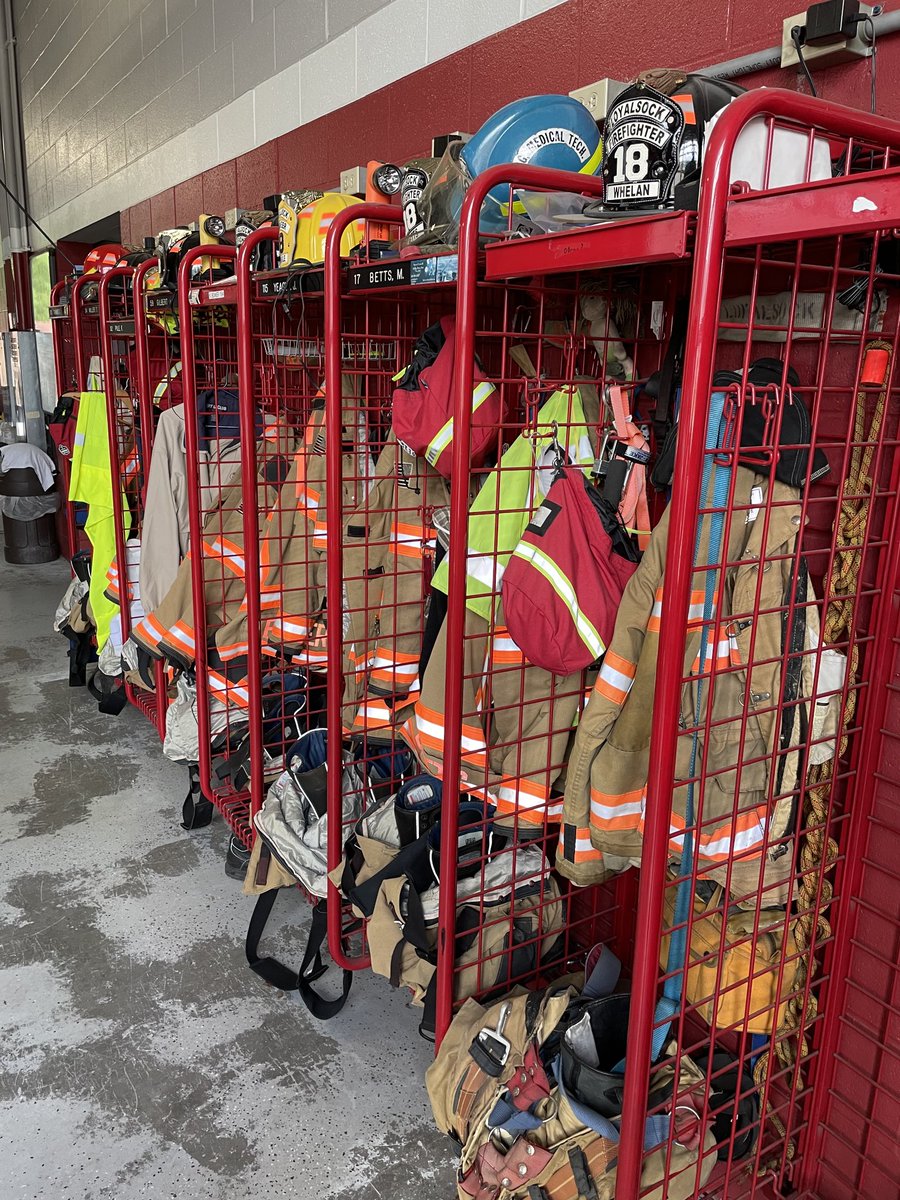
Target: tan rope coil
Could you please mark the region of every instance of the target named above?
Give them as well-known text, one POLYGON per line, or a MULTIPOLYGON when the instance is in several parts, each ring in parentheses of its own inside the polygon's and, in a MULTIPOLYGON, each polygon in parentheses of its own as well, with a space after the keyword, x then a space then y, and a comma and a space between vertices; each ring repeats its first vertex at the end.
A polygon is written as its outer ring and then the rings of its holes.
MULTIPOLYGON (((834 757, 810 769, 804 800, 797 901, 799 913, 793 929, 798 955, 793 990, 773 1045, 778 1064, 788 1069, 809 1056, 807 1031, 818 1015, 818 1000, 811 987, 804 1007, 807 984, 816 974, 816 948, 831 937, 832 927, 826 914, 833 897, 833 885, 827 877, 838 855, 838 843, 827 832, 834 766, 846 752, 857 703, 858 647, 853 640, 856 595, 870 513, 873 484, 870 474, 872 458, 879 440, 888 393, 887 383, 893 344, 876 339, 867 345, 867 350, 885 350, 888 356, 885 378, 870 425, 866 434, 866 389, 860 389, 856 396, 852 454, 838 520, 836 548, 829 579, 829 599, 823 631, 823 645, 849 644, 850 648, 848 667, 849 684, 839 740, 834 757)), ((786 1141, 785 1156, 789 1162, 796 1155, 795 1143, 769 1102, 769 1121, 786 1141)), ((769 1051, 759 1056, 753 1076, 761 1094, 768 1075, 769 1051)), ((763 1164, 760 1169, 767 1172, 772 1166, 763 1164)))

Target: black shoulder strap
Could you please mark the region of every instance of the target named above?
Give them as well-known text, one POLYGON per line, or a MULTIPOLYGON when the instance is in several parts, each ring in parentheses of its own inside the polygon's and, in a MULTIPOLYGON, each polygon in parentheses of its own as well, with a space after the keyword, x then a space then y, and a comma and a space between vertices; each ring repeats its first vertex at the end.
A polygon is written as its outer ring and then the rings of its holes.
POLYGON ((189 778, 189 788, 182 806, 182 828, 188 831, 204 827, 210 824, 213 816, 213 804, 202 792, 199 776, 199 768, 197 764, 188 764, 189 778))
POLYGON ((689 297, 683 296, 676 301, 667 351, 661 369, 655 411, 653 421, 657 442, 660 446, 665 439, 671 420, 671 413, 680 375, 686 335, 689 309, 689 297))
POLYGON ((259 895, 252 915, 246 939, 246 957, 251 970, 272 986, 284 991, 298 991, 307 1008, 317 1019, 327 1020, 337 1015, 345 1005, 352 985, 352 972, 344 969, 341 995, 331 1000, 325 999, 311 986, 320 977, 328 970, 321 957, 321 948, 327 937, 327 910, 325 900, 320 900, 313 906, 311 924, 306 947, 300 969, 297 973, 271 957, 259 958, 259 942, 280 889, 272 889, 259 895))
POLYGON ((367 917, 371 915, 378 892, 385 880, 405 875, 409 878, 412 891, 421 892, 432 881, 427 844, 427 833, 415 841, 402 848, 385 867, 361 884, 349 883, 346 870, 341 885, 346 898, 367 917))

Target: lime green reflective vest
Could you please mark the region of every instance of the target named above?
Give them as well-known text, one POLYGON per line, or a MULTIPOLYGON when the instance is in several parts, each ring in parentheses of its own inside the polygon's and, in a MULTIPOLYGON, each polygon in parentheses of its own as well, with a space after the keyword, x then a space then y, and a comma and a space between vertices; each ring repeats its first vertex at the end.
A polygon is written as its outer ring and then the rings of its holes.
MULTIPOLYGON (((107 399, 104 391, 90 390, 81 393, 71 464, 69 499, 87 504, 89 510, 84 530, 92 546, 90 601, 97 629, 98 653, 109 638, 111 622, 119 607, 105 596, 107 572, 116 555, 115 528, 107 415, 107 399)), ((124 494, 122 499, 123 533, 127 538, 131 523, 130 512, 124 494)))
MULTIPOLYGON (((595 457, 580 390, 554 392, 538 411, 535 436, 521 435, 503 455, 498 466, 488 477, 470 507, 468 527, 467 580, 467 607, 486 620, 491 621, 504 570, 533 513, 544 498, 544 486, 549 487, 553 475, 552 462, 554 449, 553 422, 557 427, 557 440, 568 461, 588 469, 593 467, 595 457)), ((432 585, 440 591, 447 592, 449 558, 445 557, 435 572, 432 585)))

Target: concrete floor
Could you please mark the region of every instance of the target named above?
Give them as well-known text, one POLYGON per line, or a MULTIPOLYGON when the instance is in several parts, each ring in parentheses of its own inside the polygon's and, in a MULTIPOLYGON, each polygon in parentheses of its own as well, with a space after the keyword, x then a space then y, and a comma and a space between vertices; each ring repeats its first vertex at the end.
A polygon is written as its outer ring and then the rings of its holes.
MULTIPOLYGON (((265 987, 245 966, 243 943, 252 902, 222 870, 228 831, 220 820, 191 835, 178 827, 187 772, 164 759, 151 724, 129 706, 119 717, 104 716, 86 690, 68 688, 65 643, 52 630, 53 613, 69 578, 66 563, 35 567, 0 566, 0 1147, 3 1199, 128 1200, 139 1197, 192 1200, 444 1200, 453 1193, 453 1150, 433 1125, 422 1079, 432 1051, 417 1035, 418 1014, 381 978, 359 975, 344 1012, 327 1024, 316 1023, 300 1002, 265 987)), ((290 964, 299 962, 309 910, 295 893, 284 894, 276 907, 266 945, 290 964)), ((338 982, 335 968, 321 983, 338 982)))

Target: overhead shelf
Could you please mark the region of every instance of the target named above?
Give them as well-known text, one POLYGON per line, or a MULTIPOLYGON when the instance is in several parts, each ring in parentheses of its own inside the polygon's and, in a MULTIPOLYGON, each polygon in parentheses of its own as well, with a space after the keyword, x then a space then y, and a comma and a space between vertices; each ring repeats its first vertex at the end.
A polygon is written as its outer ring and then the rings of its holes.
POLYGON ((696 218, 696 213, 677 211, 636 218, 612 220, 559 232, 494 242, 485 249, 485 279, 502 280, 526 276, 558 274, 583 270, 682 260, 690 255, 696 218))

